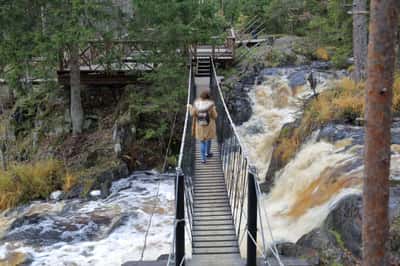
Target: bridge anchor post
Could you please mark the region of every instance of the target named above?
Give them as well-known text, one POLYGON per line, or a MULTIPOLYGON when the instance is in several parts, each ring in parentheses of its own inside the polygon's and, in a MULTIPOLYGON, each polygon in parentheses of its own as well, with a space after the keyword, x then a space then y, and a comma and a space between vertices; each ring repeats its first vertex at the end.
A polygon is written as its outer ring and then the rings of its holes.
POLYGON ((257 245, 256 247, 257 239, 257 194, 256 190, 255 177, 253 173, 249 172, 248 177, 248 204, 247 208, 248 212, 248 217, 247 222, 248 226, 247 243, 247 266, 257 266, 257 245))
POLYGON ((184 188, 185 187, 184 182, 185 177, 182 171, 177 171, 177 182, 176 187, 177 191, 176 196, 177 194, 176 203, 176 229, 175 252, 176 250, 175 265, 178 266, 185 266, 185 260, 184 262, 185 252, 185 211, 184 213, 185 207, 184 208, 185 203, 184 194, 185 193, 184 188))

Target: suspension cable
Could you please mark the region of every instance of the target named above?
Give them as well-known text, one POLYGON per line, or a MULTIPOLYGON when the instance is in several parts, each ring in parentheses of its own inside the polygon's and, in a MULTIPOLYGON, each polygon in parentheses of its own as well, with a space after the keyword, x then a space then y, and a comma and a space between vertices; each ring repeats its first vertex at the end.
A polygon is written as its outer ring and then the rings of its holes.
POLYGON ((143 261, 144 255, 145 250, 147 246, 147 241, 149 232, 151 228, 152 222, 153 217, 157 206, 159 202, 160 189, 161 183, 161 178, 158 183, 156 195, 154 204, 153 205, 152 212, 150 216, 146 231, 145 235, 144 244, 141 253, 140 261, 143 261))

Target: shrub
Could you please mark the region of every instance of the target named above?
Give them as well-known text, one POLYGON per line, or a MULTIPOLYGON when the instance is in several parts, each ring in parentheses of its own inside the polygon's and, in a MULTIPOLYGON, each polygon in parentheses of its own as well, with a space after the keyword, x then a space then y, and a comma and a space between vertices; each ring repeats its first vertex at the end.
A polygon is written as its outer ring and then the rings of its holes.
POLYGON ((326 48, 321 47, 316 50, 315 54, 318 60, 319 59, 325 61, 331 60, 330 59, 330 57, 328 52, 326 48))
POLYGON ((26 202, 30 200, 45 199, 49 196, 52 191, 62 188, 63 178, 65 174, 63 166, 59 161, 53 160, 44 160, 31 164, 25 164, 11 165, 8 171, 0 171, 0 210, 8 209, 17 205, 17 204, 26 202))

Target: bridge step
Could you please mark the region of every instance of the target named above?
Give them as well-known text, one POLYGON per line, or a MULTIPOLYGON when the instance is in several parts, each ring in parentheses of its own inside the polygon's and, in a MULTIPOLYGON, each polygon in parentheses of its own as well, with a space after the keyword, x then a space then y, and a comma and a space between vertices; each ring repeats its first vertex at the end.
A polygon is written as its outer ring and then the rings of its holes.
POLYGON ((220 231, 233 230, 233 226, 232 224, 222 225, 197 225, 197 224, 193 227, 193 231, 207 231, 216 230, 220 231))
POLYGON ((194 220, 193 223, 194 226, 200 226, 217 225, 231 225, 233 226, 232 222, 230 218, 229 218, 225 220, 194 220))
POLYGON ((230 212, 230 208, 228 207, 218 207, 214 208, 210 207, 211 208, 195 208, 196 215, 197 214, 210 213, 214 214, 215 213, 219 213, 224 212, 228 213, 229 216, 230 212))
POLYGON ((237 241, 237 237, 234 235, 226 235, 224 236, 193 236, 193 244, 196 245, 196 243, 205 242, 209 242, 213 243, 220 242, 224 242, 237 241))
POLYGON ((221 186, 225 186, 225 183, 220 181, 195 181, 194 184, 194 186, 203 187, 217 187, 223 185, 221 186))
POLYGON ((201 212, 199 211, 195 212, 194 216, 195 218, 199 217, 207 217, 224 216, 231 216, 231 212, 228 210, 226 211, 217 211, 201 212))
POLYGON ((238 242, 232 218, 232 214, 223 171, 217 145, 213 144, 213 152, 214 156, 208 159, 206 164, 201 164, 201 157, 199 153, 200 145, 197 143, 196 148, 195 164, 193 181, 194 187, 194 193, 193 197, 194 201, 193 210, 192 246, 194 255, 205 254, 213 255, 220 254, 225 254, 230 255, 239 253, 238 242))
POLYGON ((198 231, 193 231, 192 234, 194 236, 224 236, 231 235, 236 236, 235 231, 233 228, 229 230, 216 230, 198 231))
POLYGON ((195 180, 197 181, 194 182, 195 188, 200 189, 207 188, 207 189, 211 187, 212 188, 224 188, 226 191, 225 182, 217 181, 211 180, 213 181, 207 182, 203 182, 195 180))
POLYGON ((232 216, 230 215, 212 215, 208 216, 193 216, 193 219, 196 221, 203 221, 224 220, 228 220, 232 221, 232 216))
POLYGON ((211 196, 216 195, 226 195, 226 189, 222 189, 218 190, 219 189, 214 189, 210 186, 209 190, 196 190, 195 188, 195 195, 200 195, 198 196, 205 195, 211 196))
POLYGON ((197 242, 192 246, 195 248, 202 248, 219 247, 237 247, 237 241, 235 240, 233 241, 226 241, 210 242, 212 241, 197 242))
POLYGON ((193 253, 194 255, 209 254, 235 254, 239 253, 239 248, 237 247, 205 247, 203 248, 193 248, 193 253))
POLYGON ((213 208, 211 209, 221 208, 225 208, 229 210, 230 210, 230 206, 228 202, 213 202, 215 203, 209 202, 205 202, 207 203, 196 203, 194 206, 194 208, 200 211, 203 209, 208 209, 213 208))
POLYGON ((215 205, 219 205, 223 204, 225 205, 229 205, 229 203, 227 199, 197 199, 199 200, 194 203, 194 206, 202 206, 207 205, 205 206, 215 205))

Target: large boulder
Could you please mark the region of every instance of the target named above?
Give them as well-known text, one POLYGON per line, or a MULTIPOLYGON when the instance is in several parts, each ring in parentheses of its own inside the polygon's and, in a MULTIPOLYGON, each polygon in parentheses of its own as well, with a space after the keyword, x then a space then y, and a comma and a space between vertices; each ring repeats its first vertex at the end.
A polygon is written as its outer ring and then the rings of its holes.
POLYGON ((331 230, 335 232, 339 235, 343 242, 344 247, 350 251, 360 259, 362 255, 361 248, 362 220, 362 200, 361 196, 357 195, 352 195, 340 201, 338 205, 332 210, 325 221, 325 227, 329 230, 331 230))
MULTIPOLYGON (((331 265, 335 263, 343 265, 355 265, 361 260, 362 254, 362 199, 361 195, 349 195, 337 203, 328 216, 321 227, 317 228, 300 238, 295 244, 291 243, 286 243, 278 245, 280 254, 290 256, 311 258, 318 257, 320 261, 321 265, 331 265)), ((400 186, 390 188, 390 194, 389 211, 391 224, 389 237, 390 257, 391 265, 400 265, 400 186)))

